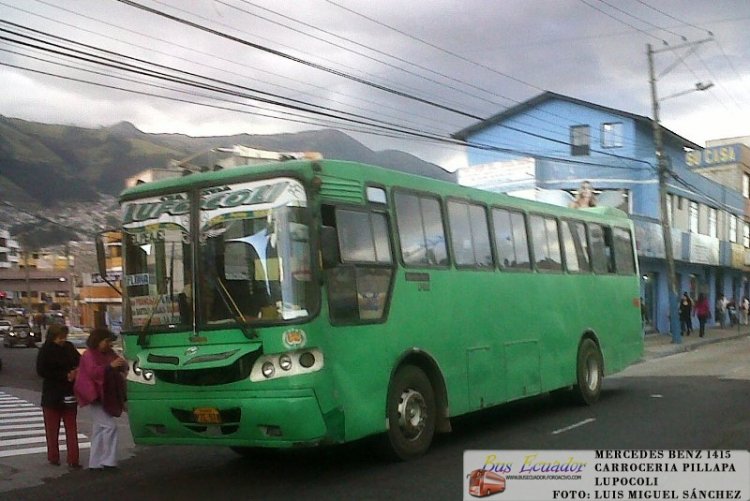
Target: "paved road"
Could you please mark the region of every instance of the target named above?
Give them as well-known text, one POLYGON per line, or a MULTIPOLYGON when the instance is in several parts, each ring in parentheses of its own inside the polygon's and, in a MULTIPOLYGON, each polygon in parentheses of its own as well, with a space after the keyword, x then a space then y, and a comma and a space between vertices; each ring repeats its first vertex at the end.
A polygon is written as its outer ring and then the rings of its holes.
MULTIPOLYGON (((568 406, 545 395, 453 420, 454 433, 440 436, 427 456, 411 463, 385 463, 373 457, 371 440, 330 449, 302 451, 290 454, 268 454, 252 459, 241 458, 223 448, 173 447, 139 447, 123 451, 135 454, 123 462, 121 471, 111 475, 79 471, 48 480, 44 485, 26 488, 19 486, 5 492, 14 499, 102 499, 102 491, 113 497, 148 499, 239 499, 386 499, 390 501, 424 499, 461 499, 462 455, 465 449, 720 448, 750 450, 750 338, 746 337, 711 345, 704 345, 694 351, 658 358, 633 366, 617 377, 607 378, 601 402, 593 407, 568 406)), ((35 470, 38 483, 53 468, 30 456, 26 467, 35 470)))

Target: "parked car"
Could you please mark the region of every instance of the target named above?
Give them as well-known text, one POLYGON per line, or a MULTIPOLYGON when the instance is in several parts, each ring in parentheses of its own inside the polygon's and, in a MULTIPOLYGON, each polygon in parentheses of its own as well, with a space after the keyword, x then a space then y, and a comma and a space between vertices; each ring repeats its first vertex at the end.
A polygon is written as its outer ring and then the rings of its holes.
POLYGON ((4 337, 4 347, 12 347, 18 344, 23 344, 28 347, 32 347, 36 345, 36 343, 41 341, 41 334, 38 334, 32 331, 31 327, 27 324, 14 324, 9 331, 4 337))
POLYGON ((4 336, 5 335, 11 330, 12 325, 10 321, 6 320, 0 320, 0 334, 4 336))

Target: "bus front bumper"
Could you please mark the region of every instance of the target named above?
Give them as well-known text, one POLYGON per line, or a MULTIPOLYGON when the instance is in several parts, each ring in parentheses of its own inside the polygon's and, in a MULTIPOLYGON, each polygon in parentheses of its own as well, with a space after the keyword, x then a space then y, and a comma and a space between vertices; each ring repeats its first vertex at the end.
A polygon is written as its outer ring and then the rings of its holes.
POLYGON ((221 395, 178 399, 173 395, 146 399, 131 398, 128 404, 128 417, 135 444, 148 444, 222 445, 256 447, 278 447, 310 446, 325 442, 336 442, 343 434, 343 415, 339 409, 326 414, 322 414, 317 398, 311 390, 294 390, 267 394, 263 392, 241 392, 229 398, 221 395))

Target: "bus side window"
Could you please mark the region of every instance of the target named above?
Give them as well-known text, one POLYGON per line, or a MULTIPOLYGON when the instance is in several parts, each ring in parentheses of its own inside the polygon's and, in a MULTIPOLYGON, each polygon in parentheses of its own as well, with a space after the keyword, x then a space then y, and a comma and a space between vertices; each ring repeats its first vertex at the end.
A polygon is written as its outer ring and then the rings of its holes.
POLYGON ((530 270, 531 266, 524 213, 502 209, 492 209, 492 217, 499 265, 501 269, 530 270))
POLYGON ((593 271, 598 274, 603 274, 614 273, 614 254, 612 246, 612 239, 611 230, 602 226, 603 225, 589 223, 589 235, 591 250, 591 258, 593 271))
POLYGON ((631 235, 629 231, 622 228, 613 228, 613 233, 615 260, 616 266, 618 274, 627 275, 635 274, 635 259, 633 255, 633 249, 631 235))
POLYGON ((493 260, 490 243, 487 216, 484 207, 478 205, 455 201, 448 201, 448 217, 450 228, 452 249, 456 265, 460 267, 473 267, 488 268, 493 266, 493 260))
POLYGON ((343 208, 335 210, 335 220, 341 264, 328 270, 326 275, 329 295, 329 312, 333 323, 355 323, 379 321, 384 318, 392 276, 392 256, 387 221, 385 213, 343 208))
POLYGON ((402 258, 406 265, 423 266, 445 266, 449 264, 446 245, 443 220, 439 199, 427 196, 421 196, 409 193, 396 192, 395 197, 396 213, 402 258))
POLYGON ((532 215, 530 219, 532 235, 532 243, 536 265, 539 270, 543 270, 558 271, 562 270, 562 262, 557 220, 553 218, 536 215, 532 215))
POLYGON ((565 253, 565 258, 568 271, 574 273, 589 272, 590 270, 588 255, 588 249, 584 223, 577 221, 562 221, 562 229, 563 245, 565 253))

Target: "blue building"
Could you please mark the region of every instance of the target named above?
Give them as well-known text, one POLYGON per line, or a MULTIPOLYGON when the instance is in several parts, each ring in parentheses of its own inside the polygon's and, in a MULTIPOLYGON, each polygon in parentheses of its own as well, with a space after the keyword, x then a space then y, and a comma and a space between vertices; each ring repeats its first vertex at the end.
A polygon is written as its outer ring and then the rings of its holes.
MULTIPOLYGON (((593 185, 600 204, 615 206, 627 212, 634 219, 643 293, 650 329, 669 332, 668 280, 661 223, 659 188, 652 119, 551 92, 546 92, 455 133, 454 137, 476 146, 467 148, 468 167, 458 170, 458 182, 487 189, 561 203, 572 200, 583 180, 593 185)), ((743 144, 725 144, 704 148, 666 129, 662 129, 665 153, 673 174, 667 181, 667 198, 678 287, 695 298, 704 292, 713 306, 721 293, 738 301, 750 294, 750 223, 750 148, 743 144)))

